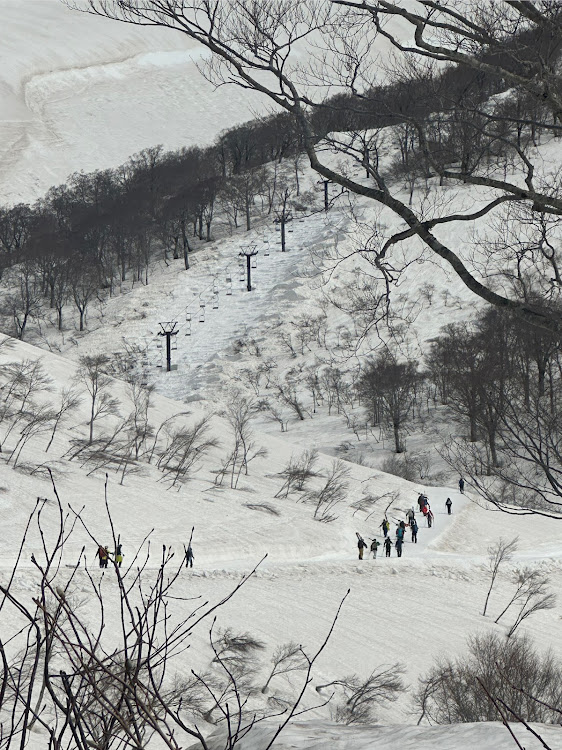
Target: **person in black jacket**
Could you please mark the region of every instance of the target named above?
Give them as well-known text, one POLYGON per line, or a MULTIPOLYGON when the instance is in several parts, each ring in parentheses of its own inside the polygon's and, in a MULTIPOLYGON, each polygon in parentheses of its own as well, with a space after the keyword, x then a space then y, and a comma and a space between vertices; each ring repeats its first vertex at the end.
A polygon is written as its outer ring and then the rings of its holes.
POLYGON ((452 502, 450 498, 447 498, 446 502, 445 503, 447 510, 448 515, 452 514, 451 513, 452 502))
POLYGON ((358 542, 359 558, 361 561, 363 558, 363 550, 368 546, 364 539, 357 533, 358 542))
POLYGON ((392 541, 390 537, 386 537, 384 541, 385 555, 386 557, 390 557, 391 555, 392 541))

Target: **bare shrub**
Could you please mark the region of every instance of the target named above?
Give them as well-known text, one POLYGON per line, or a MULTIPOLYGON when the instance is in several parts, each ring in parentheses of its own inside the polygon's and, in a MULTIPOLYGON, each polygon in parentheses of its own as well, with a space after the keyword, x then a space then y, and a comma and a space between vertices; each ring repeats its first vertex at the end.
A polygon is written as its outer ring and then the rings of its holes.
POLYGON ((387 457, 381 464, 381 471, 400 477, 408 481, 415 482, 420 480, 418 466, 410 454, 406 453, 401 454, 393 454, 387 457))
POLYGON ((279 474, 284 480, 283 484, 274 497, 286 497, 292 492, 299 491, 303 491, 307 482, 312 478, 319 475, 314 471, 314 467, 318 459, 318 452, 313 449, 304 451, 298 459, 292 456, 288 464, 279 474))
POLYGON ((504 639, 495 632, 471 637, 468 642, 468 654, 455 660, 442 659, 420 680, 414 699, 415 708, 420 714, 418 723, 425 719, 432 723, 443 724, 465 722, 497 721, 502 719, 500 712, 490 697, 505 704, 513 715, 517 714, 522 720, 548 723, 560 720, 559 708, 562 704, 562 667, 549 650, 542 656, 534 648, 530 639, 526 636, 504 639))
POLYGON ((305 496, 305 501, 314 505, 314 513, 313 517, 317 520, 324 522, 334 521, 337 517, 333 512, 334 508, 345 498, 349 484, 346 480, 350 472, 350 467, 340 460, 334 460, 329 471, 324 485, 318 490, 309 490, 305 496))
POLYGON ((354 674, 316 687, 317 693, 330 687, 335 688, 339 695, 339 698, 334 705, 333 715, 336 722, 348 725, 355 724, 368 724, 376 721, 375 710, 377 706, 389 702, 395 701, 406 688, 401 678, 405 671, 405 667, 398 662, 391 666, 373 671, 365 680, 354 674))

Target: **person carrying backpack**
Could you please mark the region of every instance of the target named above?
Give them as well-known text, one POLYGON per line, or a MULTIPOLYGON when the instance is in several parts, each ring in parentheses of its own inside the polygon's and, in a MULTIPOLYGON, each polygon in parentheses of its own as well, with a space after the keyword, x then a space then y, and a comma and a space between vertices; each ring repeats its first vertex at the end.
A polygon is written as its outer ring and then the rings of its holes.
POLYGON ((121 567, 123 561, 123 557, 122 546, 120 542, 116 545, 115 554, 115 561, 119 568, 120 567, 121 567))
POLYGON ((381 530, 382 529, 384 537, 386 538, 388 533, 389 527, 389 523, 388 521, 385 517, 380 525, 381 530))
POLYGON ((391 555, 392 542, 390 538, 391 537, 386 537, 384 541, 385 555, 386 557, 390 557, 391 555))
POLYGON ((107 557, 106 550, 101 544, 98 548, 97 555, 99 559, 99 567, 101 568, 105 567, 104 562, 105 561, 107 557))
POLYGON ((400 525, 399 525, 396 530, 396 535, 397 541, 399 538, 402 542, 403 541, 405 529, 400 525))
POLYGON ((398 538, 396 541, 395 545, 397 553, 397 556, 400 557, 402 556, 403 540, 404 539, 398 538))
POLYGON ((417 543, 418 524, 417 523, 414 519, 413 525, 412 523, 411 528, 412 537, 411 539, 412 543, 417 543))
POLYGON ((449 498, 448 497, 445 503, 447 510, 448 515, 451 515, 452 500, 449 498))
POLYGON ((427 517, 428 528, 431 528, 433 523, 434 517, 434 515, 430 508, 428 510, 426 518, 427 517))
POLYGON ((461 476, 458 483, 459 489, 461 494, 464 494, 464 490, 465 482, 463 477, 461 476))
POLYGON ((408 522, 409 525, 411 526, 415 518, 415 512, 413 507, 407 511, 406 515, 408 522))
POLYGON ((376 559, 377 555, 377 551, 380 544, 376 539, 373 539, 371 543, 370 549, 373 554, 373 559, 376 559))

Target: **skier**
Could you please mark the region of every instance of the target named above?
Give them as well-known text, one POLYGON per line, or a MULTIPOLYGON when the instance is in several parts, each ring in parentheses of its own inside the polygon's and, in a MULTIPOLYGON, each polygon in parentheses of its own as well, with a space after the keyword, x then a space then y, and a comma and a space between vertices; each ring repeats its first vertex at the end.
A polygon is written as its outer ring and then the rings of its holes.
POLYGON ((190 542, 185 552, 185 567, 193 567, 193 564, 194 556, 191 544, 190 542))
POLYGON ((428 510, 426 518, 427 517, 428 528, 431 528, 433 523, 434 517, 434 515, 430 508, 428 510))
POLYGON ((391 554, 392 542, 390 538, 391 537, 386 537, 384 541, 385 553, 386 558, 391 556, 391 554))
POLYGON ((363 550, 368 546, 364 539, 356 532, 358 541, 359 559, 362 560, 363 558, 363 550))
POLYGON ((463 477, 461 476, 458 483, 459 489, 461 494, 464 494, 464 488, 465 482, 463 477))
POLYGON ((411 538, 412 543, 417 543, 417 540, 418 526, 417 522, 414 520, 412 525, 411 526, 412 540, 411 538))
POLYGON ((116 546, 115 553, 115 560, 118 567, 121 567, 123 559, 122 546, 120 542, 118 542, 116 546))
POLYGON ((446 505, 448 515, 451 515, 451 512, 452 502, 450 498, 447 498, 445 505, 446 505))
POLYGON ((372 540, 371 544, 370 549, 373 554, 373 559, 376 559, 378 547, 380 546, 380 542, 378 542, 376 538, 372 540))
POLYGON ((401 557, 402 555, 403 539, 399 538, 396 541, 395 545, 398 557, 401 557))
POLYGON ((384 537, 385 537, 386 539, 389 528, 389 523, 388 521, 385 517, 380 525, 381 530, 382 529, 384 537))
POLYGON ((411 526, 415 518, 415 512, 413 507, 410 507, 412 508, 407 511, 406 516, 408 520, 408 524, 411 526))

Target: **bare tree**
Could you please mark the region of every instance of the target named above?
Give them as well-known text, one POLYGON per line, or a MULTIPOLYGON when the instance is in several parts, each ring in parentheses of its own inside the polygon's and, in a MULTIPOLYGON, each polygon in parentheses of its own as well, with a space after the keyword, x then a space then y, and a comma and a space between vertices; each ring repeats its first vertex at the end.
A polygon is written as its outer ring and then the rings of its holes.
POLYGON ((94 435, 94 425, 99 419, 117 414, 119 401, 108 393, 113 380, 105 373, 110 361, 108 356, 104 354, 85 355, 80 358, 80 367, 76 375, 77 382, 84 385, 90 397, 89 443, 93 443, 94 435))
MULTIPOLYGON (((163 472, 162 481, 169 482, 170 488, 176 487, 187 480, 195 468, 204 458, 212 448, 218 445, 217 439, 209 436, 210 426, 210 417, 206 416, 197 420, 194 424, 188 426, 182 425, 178 426, 166 425, 167 442, 159 452, 156 466, 163 472)), ((137 436, 135 432, 133 439, 135 446, 137 441, 137 436)))
POLYGON ((272 668, 261 691, 263 693, 267 693, 272 679, 277 676, 303 670, 307 668, 307 664, 301 646, 294 642, 290 642, 281 645, 276 648, 271 658, 272 668))
MULTIPOLYGON (((351 0, 302 3, 298 0, 269 3, 256 13, 252 4, 242 0, 234 10, 229 2, 210 5, 200 0, 189 8, 157 0, 74 0, 73 6, 132 24, 156 25, 177 29, 212 51, 206 75, 216 84, 228 82, 257 91, 290 114, 312 168, 324 178, 390 209, 401 223, 397 230, 391 229, 374 253, 382 274, 393 266, 388 255, 395 246, 414 238, 443 260, 472 292, 496 306, 509 308, 534 324, 560 331, 560 315, 548 305, 553 273, 559 259, 531 254, 524 260, 539 272, 544 293, 540 306, 496 290, 463 254, 461 245, 448 246, 439 236, 440 227, 463 227, 468 222, 484 220, 510 203, 520 203, 548 216, 562 212, 561 198, 554 181, 544 174, 532 151, 537 130, 549 135, 559 135, 562 104, 559 93, 558 42, 561 9, 553 3, 470 3, 457 10, 442 4, 407 7, 395 2, 361 3, 351 0), (415 132, 417 151, 436 177, 462 185, 486 186, 492 194, 476 212, 428 212, 415 201, 410 207, 401 198, 385 160, 366 160, 364 130, 370 126, 380 132, 389 124, 408 123, 415 132), (385 88, 373 84, 379 40, 393 47, 398 61, 394 82, 385 88), (319 142, 316 125, 325 113, 332 115, 322 130, 333 133, 328 145, 348 162, 340 169, 327 157, 325 143, 319 142), (538 103, 523 115, 520 107, 505 107, 504 97, 490 98, 502 91, 511 102, 532 101, 538 103), (354 178, 348 165, 353 162, 373 178, 369 186, 354 178), (513 161, 515 177, 505 177, 500 170, 506 157, 513 161), (346 94, 328 105, 324 91, 337 88, 346 94), (521 139, 521 125, 530 137, 521 139), (444 111, 440 120, 431 114, 444 111), (404 69, 412 80, 404 81, 404 69), (494 158, 500 168, 494 171, 494 158)), ((510 257, 512 270, 517 274, 517 258, 510 257)))
POLYGON ((488 563, 487 567, 490 574, 490 585, 486 597, 482 614, 485 617, 489 600, 501 566, 511 561, 513 554, 517 551, 518 541, 518 537, 508 541, 500 537, 496 543, 488 548, 488 563))
POLYGON ((513 574, 515 589, 508 603, 493 622, 498 623, 512 606, 520 607, 515 620, 510 627, 507 634, 508 638, 512 636, 523 621, 536 612, 555 607, 556 597, 547 591, 550 580, 548 576, 543 574, 539 571, 528 568, 525 568, 513 574))
POLYGON ((253 400, 249 400, 240 394, 235 394, 226 409, 225 415, 232 432, 233 444, 221 468, 216 475, 215 483, 221 484, 227 472, 230 476, 230 487, 237 488, 242 471, 247 475, 249 463, 256 458, 267 456, 267 451, 262 447, 256 446, 251 422, 254 415, 256 406, 253 400))

